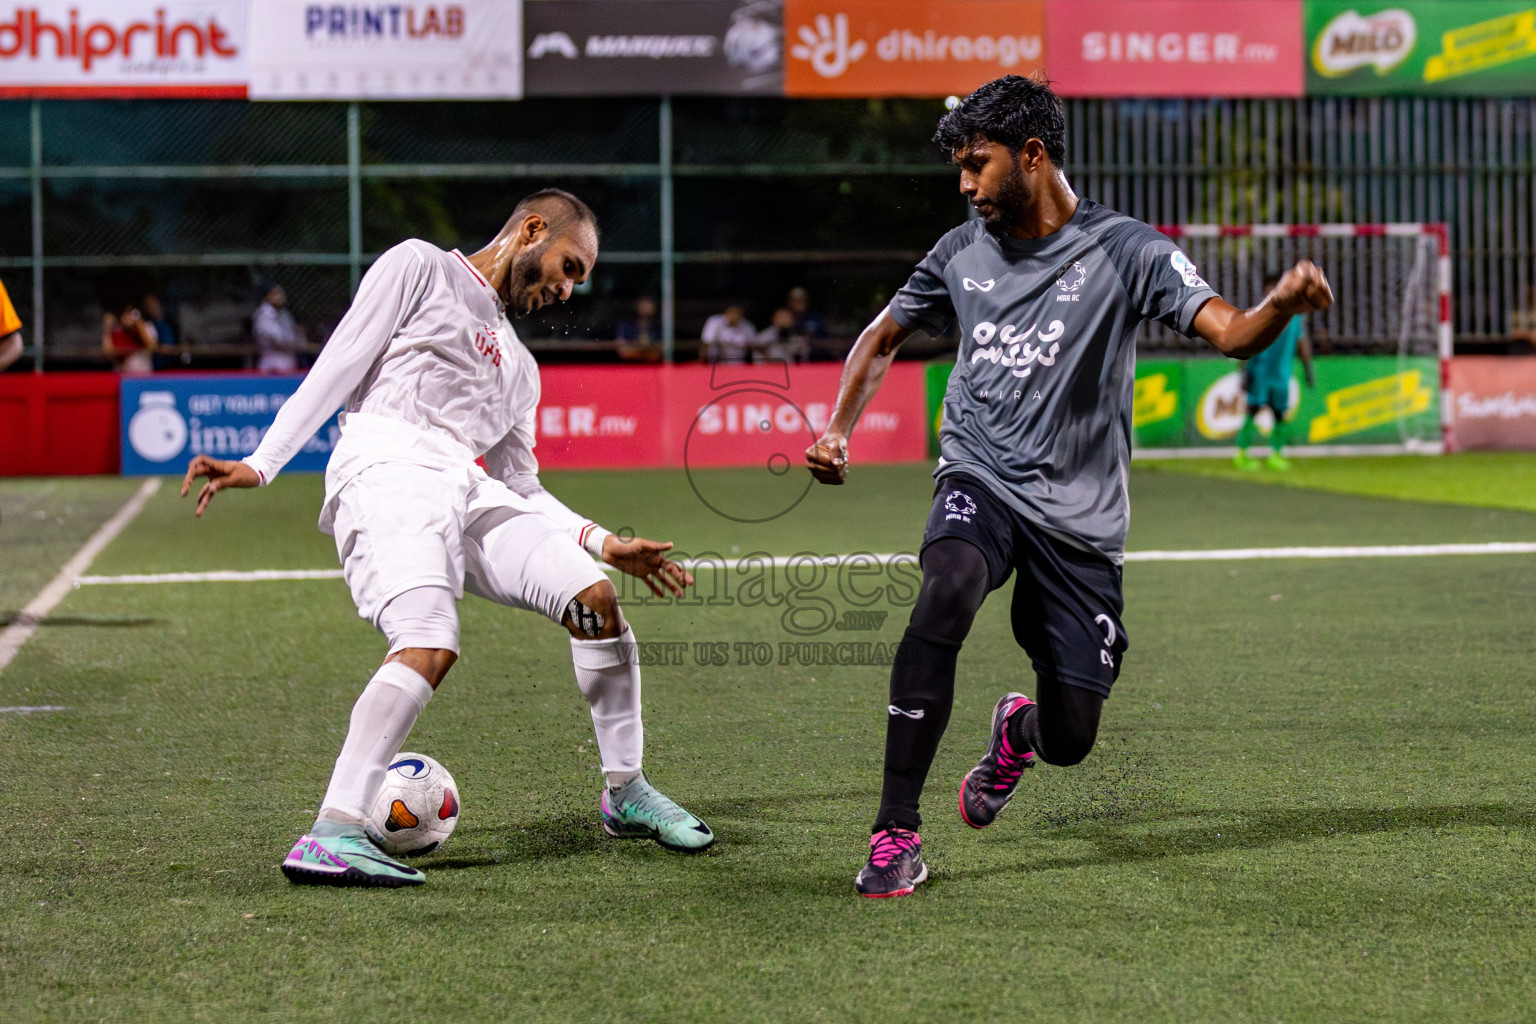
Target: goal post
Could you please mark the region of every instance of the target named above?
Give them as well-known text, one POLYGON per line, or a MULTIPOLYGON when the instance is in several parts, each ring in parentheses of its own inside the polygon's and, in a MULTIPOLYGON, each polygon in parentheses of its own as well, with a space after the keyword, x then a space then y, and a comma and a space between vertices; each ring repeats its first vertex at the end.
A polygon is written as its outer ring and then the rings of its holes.
MULTIPOLYGON (((1452 271, 1446 223, 1200 224, 1157 225, 1157 230, 1177 242, 1216 293, 1241 308, 1261 300, 1265 275, 1309 258, 1326 272, 1336 298, 1332 309, 1307 317, 1307 331, 1321 359, 1316 392, 1293 392, 1293 418, 1287 427, 1286 450, 1300 455, 1405 452, 1436 453, 1453 448, 1453 403, 1450 391, 1452 271)), ((1138 339, 1137 457, 1231 454, 1242 415, 1241 367, 1153 321, 1138 339), (1182 433, 1169 424, 1168 381, 1143 381, 1142 366, 1159 367, 1179 379, 1182 433), (1155 415, 1165 417, 1160 424, 1144 422, 1155 415)))

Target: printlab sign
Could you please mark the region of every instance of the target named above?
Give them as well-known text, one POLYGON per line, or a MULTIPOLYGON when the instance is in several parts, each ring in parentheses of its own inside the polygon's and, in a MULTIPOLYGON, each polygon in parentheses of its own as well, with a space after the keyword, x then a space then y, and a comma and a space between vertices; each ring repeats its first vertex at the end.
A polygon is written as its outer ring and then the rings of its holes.
MULTIPOLYGON (((126 378, 121 382, 120 403, 123 476, 181 475, 192 457, 202 453, 220 459, 238 460, 254 452, 280 409, 297 389, 303 376, 244 376, 222 377, 170 377, 126 378)), ((334 414, 287 465, 285 472, 323 472, 341 432, 334 414)))

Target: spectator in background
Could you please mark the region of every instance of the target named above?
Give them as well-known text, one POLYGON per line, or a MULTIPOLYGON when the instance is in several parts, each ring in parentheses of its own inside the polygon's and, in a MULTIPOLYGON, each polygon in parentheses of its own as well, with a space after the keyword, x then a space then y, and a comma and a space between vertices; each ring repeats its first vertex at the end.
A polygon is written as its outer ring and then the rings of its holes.
POLYGON ((21 332, 22 324, 2 283, 0 283, 0 371, 4 370, 17 360, 22 355, 23 343, 21 332))
POLYGON ((797 334, 811 341, 822 341, 828 337, 828 327, 825 319, 821 314, 810 309, 808 291, 803 287, 796 286, 790 290, 786 298, 786 305, 794 317, 794 326, 797 334))
POLYGON ((655 300, 649 296, 642 296, 635 301, 633 317, 618 324, 615 333, 619 358, 623 361, 649 363, 659 362, 663 355, 661 335, 657 319, 658 306, 655 300))
POLYGON ((780 360, 793 363, 804 362, 810 357, 810 339, 798 330, 793 311, 784 306, 773 313, 770 325, 758 334, 754 361, 780 360))
POLYGON ((102 354, 112 361, 116 370, 126 375, 149 375, 154 371, 153 354, 158 350, 158 339, 155 328, 135 305, 129 303, 103 314, 102 323, 102 354))
POLYGON ((253 315, 252 331, 258 350, 258 371, 270 373, 292 373, 298 370, 297 352, 307 341, 305 333, 296 323, 287 303, 285 290, 279 285, 273 284, 266 291, 262 302, 253 315))
POLYGON ((758 330, 745 318, 743 306, 733 303, 722 313, 711 316, 706 320, 701 336, 703 343, 701 358, 706 363, 731 365, 746 363, 749 350, 756 345, 758 330))
MULTIPOLYGON (((144 295, 139 307, 144 319, 155 331, 157 342, 157 349, 153 357, 154 369, 158 371, 171 367, 176 360, 176 354, 169 350, 176 349, 179 340, 177 331, 166 318, 163 306, 157 294, 151 292, 144 295)), ((190 362, 189 354, 182 352, 179 357, 182 363, 190 362)))

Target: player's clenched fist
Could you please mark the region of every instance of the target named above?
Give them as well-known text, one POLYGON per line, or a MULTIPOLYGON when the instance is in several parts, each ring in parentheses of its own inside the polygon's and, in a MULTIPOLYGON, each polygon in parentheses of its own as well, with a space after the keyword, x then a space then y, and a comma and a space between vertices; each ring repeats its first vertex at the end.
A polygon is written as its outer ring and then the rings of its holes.
POLYGON ((847 471, 847 450, 846 439, 838 435, 828 433, 806 450, 807 465, 814 478, 822 483, 833 484, 841 484, 845 482, 847 471))
POLYGON ((1325 310, 1333 304, 1333 293, 1322 270, 1309 260, 1302 260, 1284 274, 1269 296, 1269 300, 1281 311, 1290 315, 1302 314, 1325 310))
POLYGON ((187 496, 195 478, 206 477, 208 481, 199 492, 194 515, 200 517, 215 494, 228 487, 246 488, 259 486, 261 481, 257 472, 245 462, 213 459, 205 455, 198 455, 191 461, 180 492, 182 497, 187 496))

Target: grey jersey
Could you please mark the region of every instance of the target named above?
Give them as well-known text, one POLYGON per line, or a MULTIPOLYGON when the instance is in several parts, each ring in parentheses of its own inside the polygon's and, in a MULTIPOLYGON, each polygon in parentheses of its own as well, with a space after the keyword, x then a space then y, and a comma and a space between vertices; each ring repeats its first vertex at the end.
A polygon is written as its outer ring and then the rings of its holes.
POLYGON ((1127 479, 1131 442, 1135 335, 1141 322, 1151 318, 1188 335, 1200 306, 1215 295, 1182 251, 1156 229, 1083 198, 1064 228, 1040 240, 996 239, 975 219, 945 234, 890 303, 891 316, 904 327, 941 334, 958 318, 961 334, 959 356, 944 399, 938 475, 959 471, 985 482, 1024 517, 1072 544, 1121 562, 1129 521, 1127 479))

